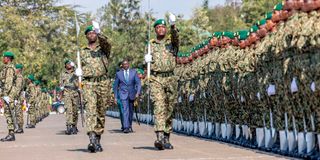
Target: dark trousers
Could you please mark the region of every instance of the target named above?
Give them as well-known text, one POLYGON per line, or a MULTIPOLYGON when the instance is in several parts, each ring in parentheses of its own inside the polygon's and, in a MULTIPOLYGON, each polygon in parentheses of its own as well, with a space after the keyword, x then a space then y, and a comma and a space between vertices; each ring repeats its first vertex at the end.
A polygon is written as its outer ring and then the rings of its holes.
POLYGON ((134 100, 130 100, 129 98, 127 99, 121 99, 121 100, 123 107, 123 127, 126 129, 132 128, 133 114, 134 100))

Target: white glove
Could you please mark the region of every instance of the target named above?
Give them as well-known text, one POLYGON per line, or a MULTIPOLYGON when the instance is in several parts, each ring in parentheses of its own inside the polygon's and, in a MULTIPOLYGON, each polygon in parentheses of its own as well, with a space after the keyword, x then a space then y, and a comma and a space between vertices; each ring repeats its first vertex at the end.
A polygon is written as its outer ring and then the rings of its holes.
POLYGON ((175 25, 176 20, 176 16, 170 12, 169 13, 169 24, 171 25, 175 25))
POLYGON ((95 32, 98 34, 101 32, 100 27, 98 22, 94 21, 92 21, 92 24, 95 32))
POLYGON ((194 100, 194 95, 192 93, 189 97, 189 102, 195 101, 194 100))
POLYGON ((5 97, 2 97, 4 101, 8 104, 10 103, 10 98, 7 96, 3 96, 5 97))
POLYGON ((70 64, 73 68, 75 65, 75 63, 74 62, 70 62, 70 64))
POLYGON ((240 99, 241 102, 244 102, 245 100, 243 96, 241 96, 240 99))
POLYGON ((296 81, 296 77, 294 77, 291 83, 291 93, 294 93, 298 91, 298 87, 296 81))
POLYGON ((276 94, 276 89, 275 85, 269 84, 268 88, 267 89, 268 96, 271 96, 276 94))
POLYGON ((64 86, 61 86, 60 89, 63 90, 64 90, 64 86))
POLYGON ((182 103, 182 99, 180 95, 178 98, 178 102, 181 103, 182 103))
POLYGON ((83 75, 83 72, 81 68, 77 68, 75 71, 75 75, 79 77, 83 75))
POLYGON ((145 62, 147 63, 152 62, 152 55, 148 54, 146 54, 145 57, 145 62))
POLYGON ((313 92, 315 92, 316 88, 315 87, 315 82, 312 82, 310 87, 313 92))
POLYGON ((259 91, 257 94, 258 95, 256 95, 259 101, 261 100, 261 96, 259 91))

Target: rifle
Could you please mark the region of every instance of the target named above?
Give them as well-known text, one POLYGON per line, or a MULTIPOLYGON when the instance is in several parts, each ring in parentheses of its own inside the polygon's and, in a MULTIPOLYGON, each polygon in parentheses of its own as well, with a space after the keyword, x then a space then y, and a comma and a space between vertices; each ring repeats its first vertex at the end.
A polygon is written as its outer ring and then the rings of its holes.
POLYGON ((140 102, 139 104, 140 99, 137 99, 138 103, 138 105, 133 107, 135 108, 134 109, 136 120, 138 124, 139 126, 140 124, 140 123, 138 115, 137 107, 139 107, 140 102))
MULTIPOLYGON (((84 127, 84 120, 85 122, 84 115, 84 105, 82 91, 82 78, 80 75, 78 78, 78 88, 77 92, 79 97, 79 104, 80 108, 81 120, 82 127, 84 127)), ((80 70, 81 68, 80 53, 79 40, 80 26, 79 26, 76 13, 75 14, 75 19, 77 35, 77 65, 80 70)))

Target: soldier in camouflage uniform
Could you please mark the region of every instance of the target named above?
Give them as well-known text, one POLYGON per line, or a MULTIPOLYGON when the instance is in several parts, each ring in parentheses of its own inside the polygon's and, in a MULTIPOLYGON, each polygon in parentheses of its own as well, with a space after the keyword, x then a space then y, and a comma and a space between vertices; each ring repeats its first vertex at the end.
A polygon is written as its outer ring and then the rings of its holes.
POLYGON ((0 75, 1 75, 0 79, 1 83, 0 82, 1 91, 1 95, 0 95, 3 101, 4 109, 4 114, 6 118, 7 123, 8 135, 4 138, 0 139, 0 141, 4 142, 5 141, 15 141, 14 128, 15 130, 14 118, 15 118, 13 113, 14 111, 14 106, 13 108, 14 102, 14 97, 16 94, 14 88, 16 77, 14 64, 12 62, 14 59, 14 54, 11 52, 6 52, 3 54, 3 58, 4 68, 1 70, 0 75))
POLYGON ((17 78, 16 79, 15 86, 17 93, 14 98, 15 98, 16 103, 15 106, 16 112, 16 116, 18 127, 16 131, 15 129, 15 133, 23 133, 23 123, 24 125, 23 117, 22 104, 24 100, 24 96, 22 94, 23 91, 25 86, 24 82, 24 78, 22 74, 23 66, 22 64, 17 64, 15 65, 17 78))
POLYGON ((111 91, 112 85, 110 81, 107 77, 107 73, 108 61, 110 54, 111 49, 111 45, 108 41, 108 38, 100 34, 99 26, 94 24, 86 28, 85 33, 86 37, 88 41, 88 46, 83 49, 81 53, 81 63, 82 69, 78 68, 75 73, 78 76, 83 76, 83 95, 86 102, 86 119, 87 133, 89 137, 90 142, 87 149, 91 152, 101 152, 103 151, 102 147, 100 143, 101 136, 104 131, 105 121, 105 117, 106 105, 111 102, 111 91))
MULTIPOLYGON (((151 41, 151 51, 153 59, 151 62, 151 77, 150 81, 151 93, 151 98, 154 102, 155 128, 157 139, 154 144, 156 148, 160 150, 167 149, 173 149, 173 147, 170 143, 169 138, 172 131, 172 123, 174 102, 175 104, 177 99, 176 95, 178 80, 173 72, 176 66, 176 56, 178 52, 179 46, 179 42, 178 31, 174 24, 175 16, 171 14, 170 16, 171 26, 171 35, 169 39, 166 36, 167 30, 166 25, 166 21, 162 19, 157 20, 154 24, 155 31, 157 36, 156 39, 151 41)), ((152 59, 146 55, 145 59, 147 63, 152 59)))
POLYGON ((36 122, 36 109, 35 111, 36 103, 36 97, 37 95, 35 85, 34 83, 35 79, 33 75, 31 73, 29 76, 28 74, 26 93, 28 95, 27 98, 27 104, 30 104, 30 107, 28 109, 28 115, 27 119, 30 121, 28 122, 27 120, 27 125, 26 128, 35 128, 36 122))
POLYGON ((75 85, 75 82, 76 84, 78 78, 74 75, 74 69, 75 67, 73 62, 69 60, 65 60, 65 65, 66 71, 61 75, 60 84, 60 85, 63 90, 63 99, 66 109, 66 124, 67 128, 65 132, 68 135, 73 134, 77 134, 78 130, 77 128, 78 116, 78 96, 77 89, 75 85))

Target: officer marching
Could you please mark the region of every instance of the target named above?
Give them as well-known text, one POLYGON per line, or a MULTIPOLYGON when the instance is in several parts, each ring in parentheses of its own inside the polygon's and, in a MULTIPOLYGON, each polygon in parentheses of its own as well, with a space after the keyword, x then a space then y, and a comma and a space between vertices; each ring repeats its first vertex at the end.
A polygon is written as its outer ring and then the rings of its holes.
POLYGON ((176 17, 171 13, 169 17, 170 29, 170 36, 167 36, 167 30, 166 21, 163 19, 156 20, 153 26, 155 30, 156 35, 156 39, 151 41, 151 51, 152 55, 145 55, 145 63, 151 63, 150 92, 151 99, 153 100, 154 104, 155 127, 154 127, 157 139, 154 143, 155 147, 160 150, 167 149, 173 149, 173 145, 169 141, 172 130, 173 108, 176 101, 176 95, 177 85, 178 79, 173 72, 176 66, 176 56, 178 52, 179 48, 179 40, 178 31, 175 25, 176 17))

